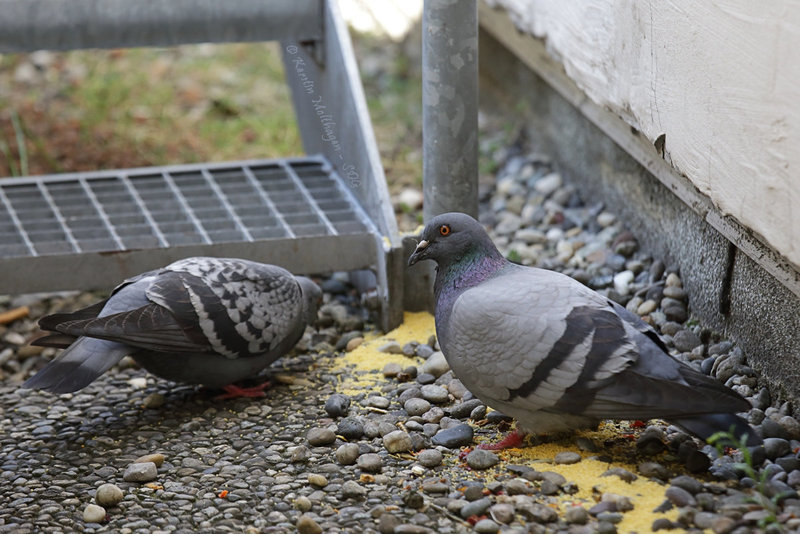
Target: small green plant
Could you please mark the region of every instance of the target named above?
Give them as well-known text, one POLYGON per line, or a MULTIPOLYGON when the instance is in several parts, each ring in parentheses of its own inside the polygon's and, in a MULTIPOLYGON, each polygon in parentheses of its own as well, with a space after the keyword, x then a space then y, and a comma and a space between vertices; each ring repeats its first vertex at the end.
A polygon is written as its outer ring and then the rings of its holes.
POLYGON ((515 263, 522 263, 522 259, 519 253, 516 249, 512 249, 508 252, 507 257, 507 259, 512 262, 515 263))
POLYGON ((742 457, 742 461, 734 464, 734 468, 743 472, 748 477, 756 481, 754 494, 749 498, 752 502, 760 506, 770 514, 759 520, 758 525, 762 529, 773 524, 778 525, 777 513, 779 508, 778 503, 786 494, 779 493, 771 497, 767 488, 768 474, 766 470, 760 470, 754 465, 751 452, 746 444, 748 436, 746 433, 739 437, 735 435, 733 426, 728 432, 717 432, 708 438, 707 442, 715 448, 721 456, 730 453, 730 449, 738 449, 742 457))
POLYGON ((28 158, 25 134, 19 116, 15 109, 10 109, 10 119, 15 136, 15 140, 17 148, 18 162, 14 160, 10 145, 5 139, 0 139, 0 151, 6 158, 12 176, 24 176, 28 174, 28 158))

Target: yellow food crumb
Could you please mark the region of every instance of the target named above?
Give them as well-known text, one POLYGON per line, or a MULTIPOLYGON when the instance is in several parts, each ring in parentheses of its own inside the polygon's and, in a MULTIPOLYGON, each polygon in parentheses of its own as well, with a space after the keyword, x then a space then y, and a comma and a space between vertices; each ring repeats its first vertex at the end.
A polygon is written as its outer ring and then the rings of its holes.
MULTIPOLYGON (((637 479, 629 483, 616 476, 600 477, 603 473, 614 467, 620 467, 636 474, 638 468, 634 465, 616 461, 611 463, 590 459, 594 454, 581 451, 575 446, 565 443, 557 442, 535 446, 507 450, 507 463, 514 464, 528 465, 539 471, 552 471, 563 475, 567 480, 576 484, 579 491, 572 495, 564 495, 562 499, 562 512, 573 502, 580 503, 587 509, 594 505, 593 488, 599 492, 598 497, 604 493, 611 493, 629 497, 635 508, 622 514, 623 520, 616 525, 619 533, 639 532, 650 532, 653 521, 660 517, 666 517, 673 521, 677 519, 678 511, 674 509, 666 513, 654 513, 653 510, 665 501, 665 491, 667 487, 639 475, 637 479), (569 465, 545 463, 541 461, 553 459, 559 452, 570 451, 579 453, 584 459, 580 462, 569 465)), ((602 430, 597 433, 585 432, 584 435, 597 439, 597 434, 606 434, 602 430)))
POLYGON ((343 394, 352 395, 360 393, 384 380, 380 372, 386 364, 392 362, 397 363, 404 367, 413 364, 418 365, 422 360, 416 357, 410 358, 401 354, 382 353, 377 349, 391 341, 395 341, 402 346, 411 341, 427 342, 428 338, 435 333, 434 320, 433 316, 426 312, 405 312, 404 317, 404 322, 397 328, 386 334, 378 336, 366 336, 364 342, 354 350, 337 359, 334 364, 334 369, 351 368, 348 378, 343 381, 339 389, 343 394))

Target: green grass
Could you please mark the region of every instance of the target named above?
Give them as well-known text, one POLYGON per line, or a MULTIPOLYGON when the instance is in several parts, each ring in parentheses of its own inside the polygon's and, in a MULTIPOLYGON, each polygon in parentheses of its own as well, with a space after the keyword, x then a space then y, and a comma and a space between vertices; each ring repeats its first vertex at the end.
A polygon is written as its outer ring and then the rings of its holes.
MULTIPOLYGON (((26 174, 25 165, 32 174, 192 162, 275 157, 303 154, 303 150, 277 43, 198 45, 161 49, 138 49, 103 51, 78 51, 54 54, 52 62, 28 83, 15 79, 16 69, 28 59, 20 55, 0 55, 0 86, 8 89, 0 92, 0 176, 26 174)), ((408 58, 395 54, 377 73, 364 79, 369 108, 389 183, 421 185, 421 83, 408 58)), ((373 38, 355 36, 357 53, 373 54, 388 44, 373 38)))

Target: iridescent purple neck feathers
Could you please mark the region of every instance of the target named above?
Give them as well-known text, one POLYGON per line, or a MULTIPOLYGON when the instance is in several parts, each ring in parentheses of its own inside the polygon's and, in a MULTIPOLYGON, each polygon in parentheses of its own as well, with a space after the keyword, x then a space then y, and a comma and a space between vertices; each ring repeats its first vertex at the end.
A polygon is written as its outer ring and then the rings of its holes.
POLYGON ((435 316, 437 326, 446 324, 449 318, 450 312, 455 301, 465 290, 476 286, 486 280, 495 276, 506 267, 513 265, 504 258, 493 246, 491 251, 476 251, 463 257, 452 263, 438 266, 434 287, 436 303, 435 316))

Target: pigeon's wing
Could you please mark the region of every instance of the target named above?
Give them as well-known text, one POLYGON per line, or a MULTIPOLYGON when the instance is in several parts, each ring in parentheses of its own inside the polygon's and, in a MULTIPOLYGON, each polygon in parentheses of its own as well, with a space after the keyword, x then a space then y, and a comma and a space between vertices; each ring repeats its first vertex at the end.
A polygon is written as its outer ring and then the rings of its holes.
MULTIPOLYGON (((746 400, 720 382, 671 357, 642 333, 630 329, 627 336, 636 343, 639 357, 635 363, 590 392, 591 402, 582 404, 566 399, 561 408, 576 410, 599 417, 612 417, 647 419, 656 417, 671 418, 678 416, 692 417, 697 415, 746 411, 751 407, 746 400)), ((574 392, 579 394, 574 398, 586 397, 581 390, 582 384, 578 384, 574 392)))
POLYGON ((566 276, 544 270, 513 267, 461 294, 454 304, 444 335, 455 373, 468 383, 498 401, 512 402, 522 408, 534 411, 554 407, 570 388, 580 381, 589 384, 596 384, 622 371, 636 359, 635 346, 625 337, 622 322, 615 313, 601 310, 603 299, 566 276))
MULTIPOLYGON (((143 297, 146 284, 141 283, 154 275, 159 271, 148 271, 125 280, 114 288, 108 298, 104 299, 84 308, 69 312, 51 314, 41 318, 37 323, 42 330, 59 331, 59 326, 68 323, 88 320, 120 311, 128 304, 130 294, 138 293, 143 297), (116 301, 110 307, 112 311, 104 310, 111 299, 116 301), (122 299, 118 297, 125 295, 122 299), (118 298, 114 299, 115 294, 118 298)), ((132 305, 128 307, 134 308, 139 306, 132 305)), ((138 304, 144 304, 141 300, 138 304)))
POLYGON ((77 338, 73 336, 65 334, 56 333, 42 336, 31 341, 30 344, 34 346, 61 348, 65 348, 72 344, 77 338))
POLYGON ((232 358, 261 354, 271 351, 288 338, 299 337, 306 326, 301 317, 302 306, 300 286, 292 274, 280 267, 237 259, 192 258, 168 265, 169 276, 161 276, 146 290, 149 300, 171 311, 180 325, 200 332, 214 351, 232 358))
POLYGON ((118 342, 133 347, 160 352, 211 352, 211 346, 196 326, 182 324, 173 312, 155 304, 149 304, 136 309, 84 320, 66 321, 56 326, 60 333, 76 337, 82 336, 118 342))
POLYGON ((109 299, 105 299, 86 307, 72 312, 51 314, 41 318, 38 322, 39 327, 44 330, 56 331, 59 324, 69 321, 91 319, 98 316, 109 299))

